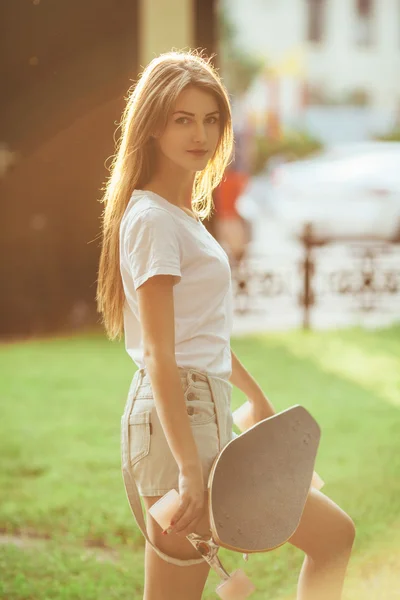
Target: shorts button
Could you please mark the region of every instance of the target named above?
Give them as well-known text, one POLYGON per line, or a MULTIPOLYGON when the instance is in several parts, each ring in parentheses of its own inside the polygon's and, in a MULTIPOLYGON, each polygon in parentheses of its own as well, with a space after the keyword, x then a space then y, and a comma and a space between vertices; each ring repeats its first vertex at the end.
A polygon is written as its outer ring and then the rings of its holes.
POLYGON ((187 395, 187 399, 190 401, 191 400, 195 400, 197 399, 197 395, 195 393, 191 392, 190 391, 187 395))
POLYGON ((187 407, 187 412, 189 415, 193 415, 194 413, 194 407, 187 407))

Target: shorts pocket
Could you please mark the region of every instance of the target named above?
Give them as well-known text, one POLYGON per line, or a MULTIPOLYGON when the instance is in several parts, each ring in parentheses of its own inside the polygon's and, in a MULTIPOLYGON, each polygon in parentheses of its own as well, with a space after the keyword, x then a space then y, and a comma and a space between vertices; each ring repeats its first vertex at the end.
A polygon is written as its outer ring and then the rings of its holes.
POLYGON ((129 450, 130 464, 132 467, 142 459, 149 454, 150 448, 151 426, 151 411, 144 411, 139 413, 131 413, 129 417, 129 450))

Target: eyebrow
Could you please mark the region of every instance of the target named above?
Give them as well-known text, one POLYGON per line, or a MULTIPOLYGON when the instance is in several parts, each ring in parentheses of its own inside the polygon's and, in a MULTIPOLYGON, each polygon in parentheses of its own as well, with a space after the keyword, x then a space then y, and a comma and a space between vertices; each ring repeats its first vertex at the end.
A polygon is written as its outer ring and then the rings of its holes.
MULTIPOLYGON (((196 114, 192 113, 182 110, 178 110, 180 111, 176 111, 172 114, 174 115, 178 113, 182 113, 189 116, 194 117, 195 115, 196 114)), ((219 114, 219 111, 217 110, 214 111, 206 114, 206 117, 216 114, 219 114)))

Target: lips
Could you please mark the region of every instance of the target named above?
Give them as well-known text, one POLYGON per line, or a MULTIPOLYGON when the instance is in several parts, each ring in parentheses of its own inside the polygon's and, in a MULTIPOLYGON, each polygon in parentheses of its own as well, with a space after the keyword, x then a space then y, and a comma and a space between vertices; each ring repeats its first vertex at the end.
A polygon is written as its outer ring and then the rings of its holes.
POLYGON ((187 152, 195 156, 200 157, 201 157, 207 154, 207 151, 205 150, 190 150, 187 152))

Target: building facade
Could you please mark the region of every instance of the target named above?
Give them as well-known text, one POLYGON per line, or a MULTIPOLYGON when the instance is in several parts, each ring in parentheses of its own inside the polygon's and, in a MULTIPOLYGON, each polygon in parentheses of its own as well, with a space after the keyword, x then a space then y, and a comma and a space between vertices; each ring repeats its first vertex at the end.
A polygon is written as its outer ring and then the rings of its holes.
POLYGON ((224 0, 224 6, 237 27, 239 43, 266 59, 271 65, 280 64, 297 52, 304 62, 304 75, 316 99, 329 102, 365 101, 375 108, 389 111, 398 109, 400 102, 400 2, 396 0, 247 0, 224 0))

